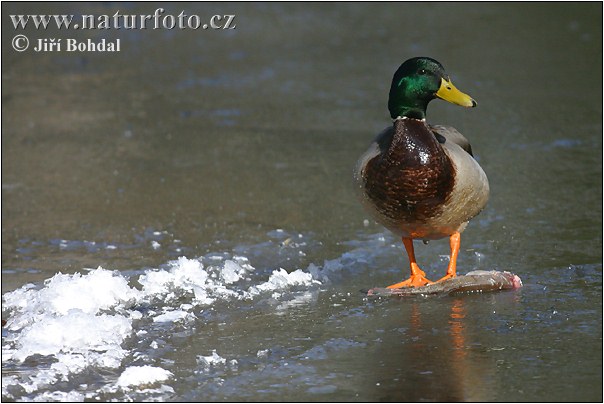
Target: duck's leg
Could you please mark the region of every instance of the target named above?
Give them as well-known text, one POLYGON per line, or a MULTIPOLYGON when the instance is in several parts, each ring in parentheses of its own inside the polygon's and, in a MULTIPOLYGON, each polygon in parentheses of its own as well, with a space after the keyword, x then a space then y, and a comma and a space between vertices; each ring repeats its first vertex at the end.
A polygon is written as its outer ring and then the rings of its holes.
POLYGON ((411 274, 410 278, 402 282, 397 283, 386 287, 392 289, 397 289, 407 287, 417 287, 422 286, 433 283, 425 277, 425 272, 421 270, 417 264, 414 253, 413 243, 413 239, 403 237, 402 240, 406 250, 409 259, 410 265, 411 274))
POLYGON ((446 275, 436 282, 440 282, 452 278, 456 277, 456 263, 460 247, 460 233, 455 231, 450 237, 450 248, 451 250, 450 259, 447 270, 446 275))

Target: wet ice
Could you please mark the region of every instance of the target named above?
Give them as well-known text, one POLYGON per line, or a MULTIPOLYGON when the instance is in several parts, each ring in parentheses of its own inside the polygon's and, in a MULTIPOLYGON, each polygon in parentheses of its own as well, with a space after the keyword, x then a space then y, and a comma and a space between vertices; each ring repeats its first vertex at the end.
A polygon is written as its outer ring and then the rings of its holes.
MULTIPOLYGON (((256 270, 245 256, 227 253, 213 253, 206 257, 192 258, 180 257, 159 268, 125 273, 100 267, 73 274, 57 274, 39 286, 28 284, 3 296, 3 309, 8 320, 2 344, 3 362, 17 365, 33 358, 50 358, 50 364, 3 378, 3 397, 15 399, 23 398, 19 391, 41 400, 80 400, 103 394, 118 394, 119 389, 135 385, 148 385, 160 381, 168 383, 173 374, 166 368, 136 362, 124 369, 114 382, 95 392, 60 391, 50 387, 62 381, 75 380, 88 369, 117 370, 134 360, 148 360, 150 353, 131 348, 136 340, 147 341, 147 349, 161 350, 165 343, 158 336, 157 331, 149 328, 152 324, 176 327, 171 333, 177 336, 178 324, 203 321, 204 310, 220 302, 251 301, 265 296, 278 301, 277 313, 312 300, 312 290, 329 280, 321 267, 313 264, 310 268, 289 271, 279 267, 269 272, 256 270)), ((198 355, 197 362, 201 368, 224 366, 232 371, 238 367, 237 358, 220 356, 215 350, 208 356, 198 355)), ((174 392, 164 386, 155 392, 159 395, 174 392)))

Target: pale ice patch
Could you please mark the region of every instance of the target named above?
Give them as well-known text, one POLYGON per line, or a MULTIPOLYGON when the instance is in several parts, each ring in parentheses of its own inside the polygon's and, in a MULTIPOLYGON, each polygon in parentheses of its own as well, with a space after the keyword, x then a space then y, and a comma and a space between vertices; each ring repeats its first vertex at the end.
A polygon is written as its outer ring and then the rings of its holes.
POLYGON ((7 376, 2 376, 1 379, 1 385, 2 397, 13 397, 9 390, 11 386, 15 386, 20 384, 20 380, 18 376, 16 375, 9 375, 7 376))
POLYGON ((225 261, 222 266, 211 266, 205 267, 200 259, 190 259, 182 257, 168 263, 169 270, 149 270, 139 277, 138 282, 143 286, 142 293, 148 299, 160 299, 166 302, 173 301, 184 297, 191 293, 194 297, 192 303, 198 305, 210 305, 218 299, 225 299, 233 297, 240 298, 248 297, 243 291, 226 287, 240 279, 245 272, 249 269, 230 260, 225 261))
POLYGON ((196 318, 194 314, 184 310, 171 310, 173 311, 168 311, 162 314, 153 317, 153 321, 157 323, 164 322, 173 322, 184 319, 185 320, 192 320, 196 318))
POLYGON ((208 274, 203 265, 199 260, 191 259, 181 257, 175 261, 169 262, 170 270, 149 270, 139 277, 138 281, 143 287, 142 291, 145 296, 151 298, 159 298, 165 301, 173 300, 182 297, 183 294, 192 293, 195 297, 195 302, 199 304, 209 304, 213 303, 214 299, 209 298, 207 292, 208 274))
POLYGON ((244 273, 245 273, 245 269, 240 266, 233 261, 227 260, 222 268, 221 273, 222 278, 226 284, 231 284, 239 280, 244 273))
POLYGON ((172 372, 159 367, 155 367, 147 365, 142 366, 131 366, 125 369, 123 373, 119 377, 116 384, 120 387, 125 388, 136 386, 151 384, 168 380, 173 377, 172 372))
POLYGON ((10 329, 19 329, 44 317, 52 315, 65 315, 71 310, 79 310, 84 313, 92 314, 134 301, 139 297, 140 292, 128 286, 128 282, 118 271, 108 271, 100 267, 84 275, 77 273, 70 275, 59 273, 45 281, 45 287, 40 290, 33 289, 31 285, 26 285, 12 292, 6 293, 3 297, 5 309, 9 309, 15 312, 6 326, 10 329))
POLYGON ((3 357, 21 362, 33 355, 54 355, 59 361, 52 365, 48 377, 76 372, 82 370, 81 355, 86 357, 87 364, 105 367, 117 367, 126 353, 121 347, 121 342, 132 333, 132 320, 118 312, 120 308, 135 301, 139 295, 138 291, 129 287, 125 278, 118 272, 99 268, 84 275, 77 273, 73 275, 58 274, 46 281, 43 289, 37 290, 28 285, 3 295, 4 309, 11 311, 6 327, 7 331, 11 331, 3 340, 3 357), (117 310, 115 314, 98 314, 101 310, 117 310))
POLYGON ((317 292, 305 291, 295 295, 292 299, 284 301, 278 305, 275 309, 275 313, 281 315, 285 314, 291 308, 299 306, 306 305, 313 301, 317 299, 317 292))
MULTIPOLYGON (((3 309, 10 312, 6 326, 7 335, 3 337, 2 352, 3 360, 12 360, 21 362, 34 355, 52 356, 57 360, 48 368, 43 368, 21 381, 20 385, 26 392, 30 393, 61 380, 68 380, 70 375, 79 373, 89 366, 104 368, 118 368, 127 353, 121 346, 125 338, 132 334, 132 320, 126 307, 134 303, 141 296, 138 290, 129 287, 126 279, 118 271, 109 271, 99 268, 86 274, 65 275, 60 273, 45 281, 43 289, 37 290, 29 285, 3 295, 3 309)), ((40 394, 39 398, 52 398, 40 394)))
POLYGON ((57 317, 44 317, 22 329, 18 337, 15 341, 15 349, 8 352, 9 358, 21 361, 34 354, 47 355, 57 355, 61 353, 78 354, 86 353, 95 364, 111 367, 119 366, 119 361, 126 353, 120 346, 122 342, 132 331, 131 320, 123 316, 105 314, 98 316, 86 313, 78 309, 74 309, 66 315, 57 317))
POLYGON ((272 273, 267 281, 256 286, 252 286, 249 290, 250 294, 255 295, 262 292, 286 289, 293 286, 310 286, 314 284, 321 284, 320 281, 313 279, 313 275, 307 272, 305 272, 299 269, 290 273, 288 273, 285 269, 281 268, 272 273))
POLYGON ((329 283, 330 279, 329 276, 333 274, 341 272, 344 268, 344 264, 342 263, 341 259, 334 259, 332 260, 325 260, 323 265, 324 266, 320 267, 312 263, 308 266, 307 270, 310 275, 316 280, 323 283, 329 283))
POLYGON ((206 356, 198 355, 197 358, 197 362, 201 365, 205 367, 207 367, 226 364, 226 359, 217 354, 216 350, 212 350, 212 355, 206 356))
POLYGON ((236 369, 238 365, 238 360, 234 359, 227 361, 227 359, 217 354, 216 350, 212 350, 212 354, 208 356, 198 355, 197 358, 197 363, 203 367, 205 371, 206 370, 213 367, 222 366, 227 366, 231 369, 236 369))
POLYGON ((37 402, 85 402, 85 395, 76 391, 66 392, 60 391, 56 391, 50 392, 46 391, 34 397, 32 401, 37 402))
MULTIPOLYGON (((219 252, 195 259, 180 257, 157 269, 146 269, 128 277, 119 272, 98 268, 82 274, 67 275, 59 273, 46 281, 41 289, 31 284, 3 295, 3 308, 8 320, 2 342, 3 360, 21 362, 34 355, 50 356, 54 362, 41 368, 34 368, 13 378, 3 378, 3 397, 18 399, 80 399, 80 395, 65 392, 41 393, 61 381, 69 381, 90 367, 116 369, 134 359, 138 365, 152 359, 151 351, 167 344, 158 333, 161 328, 182 326, 182 322, 201 321, 200 307, 210 306, 218 301, 251 300, 262 293, 271 293, 278 312, 285 312, 293 306, 307 304, 314 299, 319 285, 329 280, 327 276, 344 269, 340 260, 326 261, 322 267, 311 265, 308 269, 289 272, 281 268, 272 271, 267 279, 263 271, 258 273, 245 256, 219 252), (10 396, 20 388, 28 394, 40 392, 37 396, 10 396), (127 347, 124 343, 127 338, 133 338, 127 347)), ((198 364, 205 368, 216 366, 234 368, 239 365, 236 359, 227 360, 213 351, 210 356, 197 356, 198 364)), ((138 385, 149 384, 172 377, 169 371, 154 367, 159 370, 142 371, 138 385)), ((127 368, 120 378, 118 384, 112 383, 106 387, 113 389, 138 384, 133 378, 138 366, 127 368)), ((94 392, 87 392, 84 399, 95 398, 94 392)))

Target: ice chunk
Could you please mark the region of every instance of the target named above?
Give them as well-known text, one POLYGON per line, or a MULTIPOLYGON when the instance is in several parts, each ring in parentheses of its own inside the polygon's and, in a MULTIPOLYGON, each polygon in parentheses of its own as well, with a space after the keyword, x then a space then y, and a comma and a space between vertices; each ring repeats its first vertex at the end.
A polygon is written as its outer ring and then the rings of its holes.
POLYGON ((173 322, 182 319, 195 318, 195 315, 186 311, 182 310, 173 310, 159 315, 153 318, 153 322, 173 322))
POLYGON ((86 313, 78 309, 74 309, 64 316, 56 317, 45 317, 23 329, 16 341, 16 349, 10 353, 10 358, 21 361, 34 354, 47 355, 57 355, 61 353, 80 353, 85 354, 91 351, 100 352, 106 351, 107 358, 98 357, 103 364, 113 366, 115 362, 112 357, 122 358, 125 354, 120 345, 125 338, 131 334, 132 330, 131 320, 121 315, 109 315, 105 314, 98 316, 86 313))
POLYGON ((253 268, 247 262, 239 257, 235 260, 227 260, 217 265, 204 266, 201 259, 188 259, 181 256, 178 260, 170 261, 168 270, 149 270, 139 277, 139 283, 144 286, 142 291, 148 300, 159 298, 165 302, 169 302, 183 297, 190 293, 196 295, 191 303, 195 305, 208 305, 214 303, 216 299, 241 298, 249 297, 246 292, 228 286, 239 280, 248 271, 253 268))
POLYGON ((232 260, 228 260, 224 262, 224 266, 221 271, 221 276, 226 284, 231 284, 237 281, 241 278, 241 274, 245 273, 245 269, 240 266, 232 260))
POLYGON ((226 363, 226 359, 220 356, 216 353, 216 350, 212 350, 212 355, 208 356, 204 356, 200 355, 197 356, 197 362, 201 365, 205 367, 207 367, 219 365, 223 365, 226 363))
POLYGON ((305 286, 309 286, 313 284, 322 284, 318 281, 313 279, 312 275, 299 269, 293 272, 289 273, 281 267, 279 270, 275 270, 270 276, 267 282, 262 283, 256 286, 252 286, 249 291, 252 295, 260 293, 260 292, 284 289, 298 285, 305 286))
POLYGON ((33 290, 27 285, 12 292, 6 293, 3 297, 5 309, 21 312, 23 316, 12 316, 16 320, 9 322, 8 327, 12 329, 18 329, 46 315, 65 315, 71 310, 75 309, 88 314, 94 314, 102 310, 111 308, 135 300, 139 296, 139 291, 129 287, 126 279, 118 271, 109 271, 100 267, 83 276, 79 273, 71 275, 58 273, 45 282, 45 287, 40 290, 33 290))
POLYGON ((162 382, 170 379, 173 375, 171 372, 162 368, 145 365, 146 366, 131 366, 125 369, 123 373, 119 377, 117 381, 117 385, 123 388, 126 388, 132 386, 137 386, 151 384, 158 382, 162 382))
MULTIPOLYGON (((278 300, 276 312, 283 311, 314 298, 318 288, 307 289, 321 282, 311 274, 312 270, 297 270, 290 273, 282 268, 275 270, 267 277, 264 268, 257 273, 246 256, 225 252, 192 259, 181 257, 157 269, 144 269, 122 273, 99 268, 74 275, 58 274, 47 280, 42 286, 27 285, 3 296, 3 308, 8 314, 2 342, 3 361, 21 362, 35 355, 46 356, 43 361, 51 364, 11 378, 3 378, 3 397, 19 400, 16 392, 26 392, 31 399, 80 398, 68 391, 56 393, 56 397, 44 393, 50 385, 59 386, 58 382, 80 381, 77 375, 90 369, 107 368, 115 369, 135 363, 141 365, 157 355, 156 349, 171 348, 172 341, 162 339, 163 333, 173 327, 177 328, 173 334, 189 335, 190 329, 180 332, 180 327, 171 323, 195 320, 201 306, 231 299, 253 298, 261 293, 267 292, 266 296, 278 300), (123 342, 129 337, 134 337, 127 345, 123 342), (5 388, 5 384, 18 387, 5 388)), ((111 388, 116 390, 130 386, 144 386, 137 390, 148 389, 145 385, 171 378, 172 374, 166 370, 149 366, 134 366, 126 369, 111 388)), ((220 357, 214 349, 209 356, 196 356, 200 368, 221 367, 231 371, 239 366, 238 359, 220 357)), ((334 267, 334 272, 343 266, 335 260, 333 265, 327 264, 317 272, 334 267)), ((91 391, 84 396, 85 400, 97 398, 91 391)), ((258 352, 259 358, 269 354, 269 350, 258 352)))
POLYGON ((215 300, 208 297, 207 290, 208 272, 205 270, 203 265, 199 260, 180 257, 178 260, 170 262, 171 270, 153 270, 147 271, 139 277, 139 282, 143 287, 143 293, 149 297, 160 297, 166 300, 171 300, 177 297, 179 293, 193 293, 197 303, 206 304, 210 304, 215 300))

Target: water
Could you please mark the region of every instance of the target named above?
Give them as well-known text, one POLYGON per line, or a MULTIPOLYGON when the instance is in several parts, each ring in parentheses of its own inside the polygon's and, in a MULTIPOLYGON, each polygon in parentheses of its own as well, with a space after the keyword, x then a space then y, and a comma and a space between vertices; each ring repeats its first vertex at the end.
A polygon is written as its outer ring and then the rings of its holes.
MULTIPOLYGON (((236 30, 24 31, 31 39, 45 36, 122 39, 121 53, 15 53, 9 44, 15 33, 10 22, 3 24, 2 249, 3 337, 2 400, 120 400, 271 401, 602 401, 602 101, 600 4, 211 4, 164 6, 172 14, 236 14, 236 30), (366 216, 352 191, 352 168, 375 134, 388 124, 386 99, 392 73, 405 58, 429 55, 443 62, 457 86, 478 101, 478 109, 467 110, 436 101, 429 106, 428 121, 455 125, 469 140, 491 183, 491 202, 463 234, 459 266, 461 274, 476 269, 512 270, 526 285, 518 291, 450 298, 368 299, 358 290, 398 282, 407 266, 401 243, 366 216)), ((4 4, 2 14, 87 14, 153 14, 156 4, 4 4)), ((447 262, 448 242, 438 241, 416 247, 417 260, 432 278, 442 275, 447 262)))

